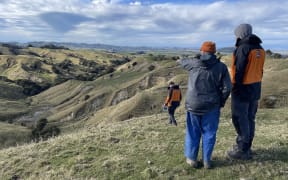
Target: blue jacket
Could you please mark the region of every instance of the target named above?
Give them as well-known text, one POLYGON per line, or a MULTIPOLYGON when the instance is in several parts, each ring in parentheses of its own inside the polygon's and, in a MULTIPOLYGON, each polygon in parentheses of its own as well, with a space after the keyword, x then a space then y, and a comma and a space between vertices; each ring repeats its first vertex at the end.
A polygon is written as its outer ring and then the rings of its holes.
POLYGON ((215 54, 206 54, 199 57, 200 58, 188 59, 181 59, 177 61, 183 68, 189 71, 189 75, 188 86, 186 96, 185 106, 186 110, 191 112, 197 115, 202 115, 218 107, 224 107, 226 101, 230 94, 232 86, 229 73, 226 65, 216 58, 215 54))

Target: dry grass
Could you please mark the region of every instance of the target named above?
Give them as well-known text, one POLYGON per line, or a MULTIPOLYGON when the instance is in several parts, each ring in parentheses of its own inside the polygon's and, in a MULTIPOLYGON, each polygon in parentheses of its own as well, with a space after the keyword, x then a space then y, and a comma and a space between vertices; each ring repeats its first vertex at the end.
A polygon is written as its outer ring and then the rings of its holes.
POLYGON ((30 141, 30 130, 24 127, 19 126, 11 124, 4 123, 0 122, 0 149, 5 148, 12 146, 14 146, 18 144, 22 144, 26 142, 26 143, 30 141))
MULTIPOLYGON (((68 81, 33 97, 31 103, 33 108, 48 107, 46 116, 48 120, 62 127, 62 135, 44 142, 28 144, 0 151, 0 178, 9 180, 14 174, 23 179, 217 179, 288 179, 287 165, 288 161, 287 126, 288 119, 287 114, 287 106, 277 109, 260 109, 257 115, 257 129, 254 147, 256 154, 254 159, 250 161, 230 161, 226 159, 225 152, 234 143, 235 132, 230 121, 231 116, 228 102, 222 113, 218 136, 213 158, 216 168, 210 171, 202 169, 195 170, 190 168, 184 163, 183 146, 185 127, 185 117, 184 102, 177 111, 178 127, 167 126, 167 113, 161 113, 161 107, 167 92, 166 86, 168 82, 173 80, 180 83, 185 100, 185 89, 187 81, 187 73, 176 66, 175 61, 148 62, 142 57, 137 57, 138 66, 133 67, 129 65, 124 65, 111 75, 106 75, 90 82, 68 81), (152 71, 147 70, 151 63, 157 67, 152 71), (91 108, 101 101, 101 108, 91 108), (122 99, 115 104, 111 104, 115 98, 122 99), (120 97, 121 91, 126 96, 120 97), (82 116, 75 117, 76 113, 82 116)), ((275 62, 268 59, 266 63, 263 84, 263 97, 271 92, 277 95, 288 91, 285 83, 287 78, 285 66, 287 61, 275 62)), ((103 62, 107 58, 117 58, 119 55, 96 52, 82 51, 77 55, 103 62)), ((66 58, 71 51, 66 51, 34 49, 37 53, 53 57, 60 61, 66 58)), ((14 131, 14 127, 3 126, 2 130, 6 135, 14 131)), ((20 128, 19 133, 25 135, 27 129, 20 128)), ((228 64, 230 57, 224 57, 223 61, 228 64)), ((77 59, 73 59, 73 63, 77 63, 77 59)))
POLYGON ((136 118, 121 122, 108 122, 102 123, 97 126, 90 126, 78 131, 48 140, 44 142, 28 144, 23 146, 2 150, 0 154, 0 174, 3 179, 11 178, 14 174, 24 179, 213 179, 278 179, 282 180, 287 179, 288 175, 287 165, 288 161, 287 127, 287 119, 283 119, 281 115, 286 115, 287 108, 285 109, 269 110, 261 109, 257 118, 257 126, 255 142, 253 148, 256 153, 253 160, 247 161, 231 161, 226 159, 225 152, 234 143, 235 133, 231 123, 228 117, 230 113, 223 111, 218 133, 218 137, 213 157, 215 168, 211 170, 199 169, 197 170, 189 168, 184 162, 183 147, 185 128, 185 123, 184 114, 177 114, 177 118, 179 123, 179 127, 169 126, 167 124, 167 114, 158 114, 136 118), (282 114, 278 116, 271 116, 271 114, 282 114))

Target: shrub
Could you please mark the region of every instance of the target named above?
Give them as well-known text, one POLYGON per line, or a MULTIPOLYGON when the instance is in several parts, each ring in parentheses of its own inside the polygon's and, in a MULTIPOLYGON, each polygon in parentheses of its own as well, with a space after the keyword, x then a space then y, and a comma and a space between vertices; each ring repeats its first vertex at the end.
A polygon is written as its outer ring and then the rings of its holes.
POLYGON ((135 62, 132 63, 132 66, 136 66, 137 64, 136 60, 135 62))
POLYGON ((37 123, 35 128, 33 129, 31 133, 32 133, 32 137, 37 143, 40 140, 46 140, 51 137, 54 137, 60 134, 60 129, 58 127, 54 126, 47 126, 48 120, 44 118, 45 119, 40 119, 37 123))
POLYGON ((48 49, 58 49, 69 50, 69 48, 62 46, 57 46, 53 44, 49 44, 42 46, 39 48, 48 49))
POLYGON ((282 57, 282 55, 278 53, 275 53, 270 56, 276 59, 281 59, 282 57))
POLYGON ((153 71, 156 67, 154 65, 150 65, 148 68, 149 71, 153 71))
POLYGON ((36 129, 40 130, 39 131, 43 130, 45 126, 46 126, 48 122, 47 119, 40 119, 37 124, 36 127, 36 129))
POLYGON ((112 67, 108 67, 107 71, 105 72, 109 74, 110 73, 114 72, 116 70, 112 67))
POLYGON ((16 84, 23 87, 23 94, 30 96, 36 95, 37 94, 41 92, 50 87, 50 84, 47 84, 42 87, 42 86, 30 80, 22 79, 18 79, 20 80, 16 80, 16 84))
POLYGON ((267 50, 266 51, 266 55, 270 56, 274 53, 269 49, 267 50))

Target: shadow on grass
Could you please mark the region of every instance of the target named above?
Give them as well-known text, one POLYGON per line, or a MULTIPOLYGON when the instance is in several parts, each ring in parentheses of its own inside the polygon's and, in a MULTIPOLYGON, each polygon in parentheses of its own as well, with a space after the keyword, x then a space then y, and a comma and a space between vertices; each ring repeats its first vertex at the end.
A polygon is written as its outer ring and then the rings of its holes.
POLYGON ((215 157, 213 160, 213 165, 216 167, 225 167, 240 164, 254 162, 260 162, 273 161, 271 162, 280 161, 286 163, 288 163, 288 147, 286 146, 282 146, 284 147, 265 149, 255 149, 253 152, 253 158, 250 160, 232 160, 228 158, 226 154, 224 160, 223 158, 215 157))
POLYGON ((288 162, 288 146, 282 146, 277 148, 263 149, 256 149, 255 151, 255 155, 253 156, 256 161, 277 161, 288 162))

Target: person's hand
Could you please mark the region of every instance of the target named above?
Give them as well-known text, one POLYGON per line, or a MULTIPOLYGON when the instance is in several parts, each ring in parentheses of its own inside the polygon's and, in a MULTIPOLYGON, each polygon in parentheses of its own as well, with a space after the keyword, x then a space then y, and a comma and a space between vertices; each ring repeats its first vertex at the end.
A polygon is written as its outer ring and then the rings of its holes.
POLYGON ((167 111, 168 110, 168 106, 165 104, 164 103, 162 107, 163 111, 167 111))

